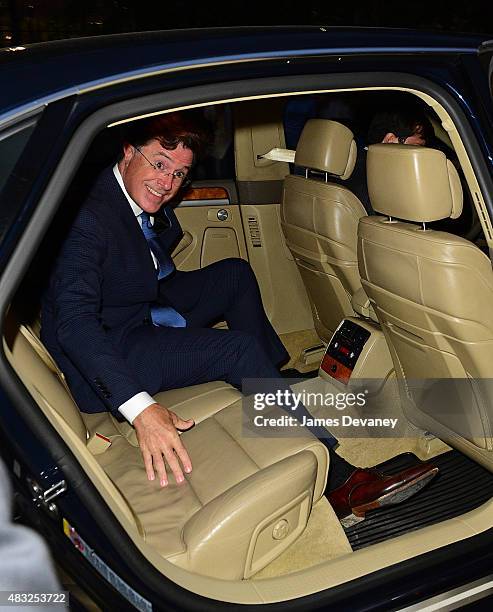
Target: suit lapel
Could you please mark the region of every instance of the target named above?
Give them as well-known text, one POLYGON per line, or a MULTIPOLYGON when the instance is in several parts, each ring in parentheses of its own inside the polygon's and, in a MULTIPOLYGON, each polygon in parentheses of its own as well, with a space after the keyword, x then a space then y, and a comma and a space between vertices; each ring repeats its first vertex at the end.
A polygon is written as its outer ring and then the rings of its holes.
POLYGON ((148 282, 157 283, 157 275, 147 241, 141 229, 138 221, 125 195, 119 185, 113 172, 112 168, 108 168, 102 174, 96 188, 96 194, 98 198, 104 201, 103 205, 108 213, 108 225, 115 233, 119 242, 135 261, 142 277, 148 282))

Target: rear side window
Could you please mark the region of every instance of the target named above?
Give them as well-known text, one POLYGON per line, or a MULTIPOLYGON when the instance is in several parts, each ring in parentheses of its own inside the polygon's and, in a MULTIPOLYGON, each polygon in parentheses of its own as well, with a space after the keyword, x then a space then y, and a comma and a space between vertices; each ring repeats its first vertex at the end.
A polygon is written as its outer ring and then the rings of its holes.
POLYGON ((209 106, 204 109, 204 118, 209 122, 213 135, 212 141, 205 156, 198 163, 194 168, 193 173, 194 180, 208 180, 231 179, 235 179, 235 169, 233 139, 233 125, 232 114, 230 104, 218 104, 209 106))
POLYGON ((21 155, 35 127, 36 123, 35 119, 7 128, 0 136, 0 192, 2 191, 17 162, 21 155))

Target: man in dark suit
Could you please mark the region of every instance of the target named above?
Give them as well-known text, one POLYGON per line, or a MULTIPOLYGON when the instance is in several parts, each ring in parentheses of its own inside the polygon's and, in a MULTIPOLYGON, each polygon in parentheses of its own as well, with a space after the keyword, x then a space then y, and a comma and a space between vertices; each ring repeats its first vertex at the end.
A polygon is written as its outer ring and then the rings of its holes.
MULTIPOLYGON (((193 272, 177 272, 169 254, 182 232, 171 204, 186 181, 194 162, 207 140, 205 130, 192 113, 172 113, 131 125, 127 132, 121 158, 115 166, 103 172, 80 211, 63 245, 43 300, 42 319, 42 340, 64 373, 79 408, 85 412, 111 411, 117 418, 125 417, 135 428, 149 480, 153 480, 156 472, 163 487, 168 483, 164 459, 180 484, 193 466, 177 431, 190 428, 194 421, 184 421, 171 411, 155 402, 152 395, 164 390, 222 379, 241 389, 244 378, 279 378, 278 365, 287 360, 288 354, 265 315, 257 282, 248 262, 238 259, 227 259, 193 272), (210 325, 223 318, 228 324, 229 330, 211 329, 210 325)), ((346 485, 337 501, 343 513, 350 510, 346 499, 353 488, 351 477, 361 490, 363 483, 371 484, 371 499, 359 499, 359 506, 376 503, 378 497, 391 494, 433 475, 437 469, 425 465, 390 478, 354 468, 331 450, 331 481, 346 485)), ((330 448, 337 442, 325 432, 321 432, 330 448)), ((289 389, 280 379, 279 386, 289 389)))
POLYGON ((103 172, 80 211, 62 248, 43 300, 42 319, 42 339, 65 374, 73 394, 81 410, 87 412, 111 411, 118 417, 125 416, 135 427, 149 478, 153 478, 155 469, 163 485, 168 483, 162 453, 180 483, 183 479, 180 461, 186 473, 191 471, 191 462, 175 429, 188 429, 194 423, 184 421, 151 398, 158 391, 223 379, 240 388, 243 377, 279 376, 276 365, 289 357, 264 312, 257 283, 249 264, 241 259, 224 260, 193 272, 177 272, 169 255, 171 247, 180 237, 181 231, 171 203, 187 178, 195 158, 207 141, 206 131, 191 114, 169 114, 144 123, 128 131, 122 157, 116 165, 103 172), (228 322, 229 331, 208 328, 222 317, 228 322))

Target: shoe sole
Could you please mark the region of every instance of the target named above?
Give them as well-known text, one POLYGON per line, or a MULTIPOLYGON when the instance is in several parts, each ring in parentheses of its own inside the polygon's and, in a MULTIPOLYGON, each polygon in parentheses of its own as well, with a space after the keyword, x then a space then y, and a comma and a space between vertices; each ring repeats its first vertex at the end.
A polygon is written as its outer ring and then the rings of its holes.
POLYGON ((428 472, 391 492, 378 498, 371 503, 356 507, 351 508, 353 514, 343 520, 352 516, 361 520, 365 519, 365 513, 370 510, 376 509, 384 506, 397 504, 402 502, 415 494, 425 486, 431 480, 438 474, 438 468, 434 468, 428 472))

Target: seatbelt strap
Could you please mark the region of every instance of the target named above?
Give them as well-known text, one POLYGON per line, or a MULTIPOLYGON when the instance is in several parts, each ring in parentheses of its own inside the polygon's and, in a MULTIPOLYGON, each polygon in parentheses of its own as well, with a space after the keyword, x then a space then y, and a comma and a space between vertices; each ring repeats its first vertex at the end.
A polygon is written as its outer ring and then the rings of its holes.
MULTIPOLYGON (((24 324, 20 324, 19 329, 22 334, 36 353, 53 374, 57 377, 72 400, 76 405, 63 373, 58 367, 56 363, 43 344, 30 326, 24 324)), ((102 453, 110 447, 112 443, 111 439, 98 432, 94 432, 89 438, 86 443, 88 449, 94 456, 102 453)))

